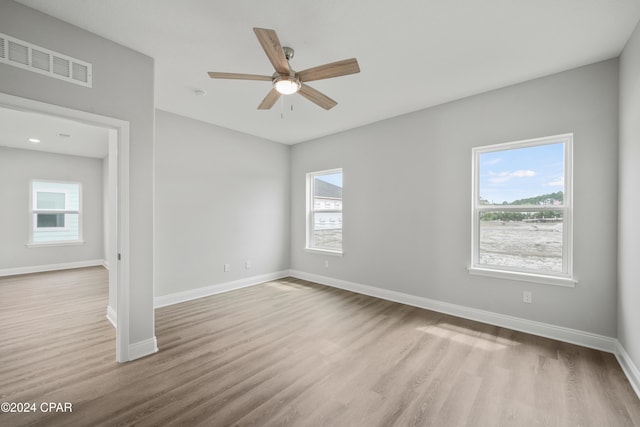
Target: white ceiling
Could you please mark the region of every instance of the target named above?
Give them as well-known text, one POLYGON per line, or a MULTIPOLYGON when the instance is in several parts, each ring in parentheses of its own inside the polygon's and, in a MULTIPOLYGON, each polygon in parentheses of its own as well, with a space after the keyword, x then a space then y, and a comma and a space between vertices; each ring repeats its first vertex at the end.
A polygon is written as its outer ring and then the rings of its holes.
POLYGON ((74 121, 46 115, 0 107, 0 146, 23 149, 49 152, 95 158, 105 158, 108 152, 108 133, 107 129, 81 123, 74 121), (39 139, 39 143, 29 142, 30 138, 39 139))
POLYGON ((618 56, 640 17, 640 1, 636 0, 333 0, 248 0, 242 1, 196 0, 17 0, 22 3, 153 57, 156 61, 155 83, 157 108, 283 143, 293 144, 501 87, 618 56), (270 75, 273 71, 253 32, 252 27, 276 29, 282 44, 293 47, 297 52, 290 64, 297 70, 352 57, 358 58, 362 73, 309 84, 339 102, 335 109, 325 111, 298 95, 287 96, 270 111, 257 111, 257 106, 270 88, 270 82, 255 81, 213 80, 206 75, 207 70, 270 75), (208 91, 208 96, 199 97, 193 92, 197 89, 208 91))

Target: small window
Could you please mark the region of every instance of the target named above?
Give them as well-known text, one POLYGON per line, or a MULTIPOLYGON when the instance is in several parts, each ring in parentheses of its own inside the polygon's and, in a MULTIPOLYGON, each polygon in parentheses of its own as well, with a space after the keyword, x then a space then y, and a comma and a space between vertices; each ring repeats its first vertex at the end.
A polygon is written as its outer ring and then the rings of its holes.
POLYGON ((343 176, 342 169, 335 169, 326 171, 316 172, 307 174, 307 249, 337 254, 342 254, 342 204, 343 176))
POLYGON ((31 223, 30 244, 35 245, 69 243, 76 243, 82 241, 81 214, 81 185, 77 183, 72 183, 41 181, 33 181, 31 187, 31 223))
POLYGON ((473 149, 472 257, 470 272, 491 275, 506 275, 518 279, 573 286, 572 255, 572 172, 572 134, 495 145, 473 149))

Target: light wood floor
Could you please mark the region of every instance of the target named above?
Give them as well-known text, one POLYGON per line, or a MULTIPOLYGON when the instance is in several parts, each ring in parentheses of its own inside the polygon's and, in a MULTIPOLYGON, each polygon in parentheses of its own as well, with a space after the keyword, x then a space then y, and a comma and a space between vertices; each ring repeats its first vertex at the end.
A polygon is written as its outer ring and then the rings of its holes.
POLYGON ((0 425, 83 426, 147 425, 256 426, 397 426, 420 425, 445 426, 640 426, 640 400, 636 397, 613 355, 293 279, 286 279, 156 310, 156 332, 161 352, 122 366, 115 362, 115 332, 105 317, 107 297, 107 275, 101 267, 0 279, 0 402, 72 402, 73 413, 0 414, 0 425))

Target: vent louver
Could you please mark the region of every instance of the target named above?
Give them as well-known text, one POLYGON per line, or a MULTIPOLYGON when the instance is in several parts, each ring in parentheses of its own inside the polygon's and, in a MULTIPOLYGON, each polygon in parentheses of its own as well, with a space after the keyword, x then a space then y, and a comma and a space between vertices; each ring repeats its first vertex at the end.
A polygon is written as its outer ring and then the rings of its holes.
POLYGON ((70 73, 70 65, 69 61, 54 55, 53 60, 53 71, 54 73, 64 77, 69 77, 70 73))
POLYGON ((87 82, 88 78, 88 67, 74 62, 72 65, 72 79, 80 81, 87 82))
POLYGON ((15 38, 4 34, 0 33, 0 63, 8 64, 69 82, 81 85, 87 87, 92 87, 92 64, 71 57, 15 38))
POLYGON ((28 60, 28 47, 20 44, 10 40, 8 41, 9 49, 8 48, 9 56, 9 60, 24 65, 28 65, 29 61, 28 60))
POLYGON ((33 49, 31 57, 32 59, 32 66, 41 70, 46 71, 50 71, 50 56, 48 53, 33 49))

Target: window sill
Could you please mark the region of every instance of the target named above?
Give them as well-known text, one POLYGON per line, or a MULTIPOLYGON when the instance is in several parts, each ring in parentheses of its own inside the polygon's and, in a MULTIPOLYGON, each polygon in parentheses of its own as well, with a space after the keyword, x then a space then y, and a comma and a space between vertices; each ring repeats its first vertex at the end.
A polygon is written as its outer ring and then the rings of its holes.
POLYGON ((51 247, 70 246, 74 246, 83 245, 86 243, 83 241, 64 241, 60 242, 30 242, 25 245, 30 248, 35 247, 51 247))
POLYGON ((574 288, 579 281, 575 279, 553 276, 525 273, 506 271, 473 267, 469 267, 468 270, 470 274, 475 275, 505 279, 530 282, 558 286, 574 288))
POLYGON ((319 254, 323 255, 338 256, 340 257, 344 255, 342 251, 338 251, 322 249, 308 248, 304 248, 305 252, 319 254))

